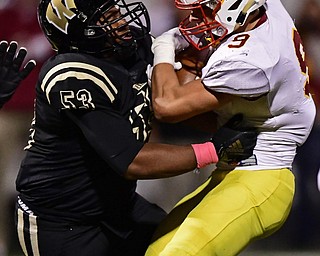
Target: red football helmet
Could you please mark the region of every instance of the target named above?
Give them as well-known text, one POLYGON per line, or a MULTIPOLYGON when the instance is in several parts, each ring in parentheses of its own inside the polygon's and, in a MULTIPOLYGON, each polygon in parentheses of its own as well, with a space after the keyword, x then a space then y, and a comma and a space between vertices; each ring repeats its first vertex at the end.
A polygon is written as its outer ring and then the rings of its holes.
POLYGON ((199 50, 205 49, 211 46, 215 46, 219 44, 223 38, 234 31, 235 29, 244 24, 249 14, 266 3, 266 0, 175 0, 175 4, 178 9, 185 10, 190 10, 192 13, 180 22, 179 27, 181 32, 189 43, 199 50))

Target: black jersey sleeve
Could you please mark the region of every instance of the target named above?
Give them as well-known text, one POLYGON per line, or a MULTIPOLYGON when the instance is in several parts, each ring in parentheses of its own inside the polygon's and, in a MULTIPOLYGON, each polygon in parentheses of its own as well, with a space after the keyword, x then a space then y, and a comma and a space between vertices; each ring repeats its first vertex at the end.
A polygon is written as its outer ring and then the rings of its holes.
POLYGON ((65 113, 81 130, 86 139, 91 146, 99 155, 103 159, 104 159, 111 168, 121 175, 125 173, 128 167, 142 147, 143 143, 136 140, 135 136, 133 135, 131 126, 124 118, 115 111, 114 112, 108 111, 82 111, 66 110, 65 113))
POLYGON ((54 67, 47 74, 42 81, 41 88, 45 95, 49 104, 56 109, 94 109, 109 106, 113 103, 118 92, 118 90, 105 73, 100 69, 93 65, 79 62, 71 62, 67 63, 63 63, 54 67))

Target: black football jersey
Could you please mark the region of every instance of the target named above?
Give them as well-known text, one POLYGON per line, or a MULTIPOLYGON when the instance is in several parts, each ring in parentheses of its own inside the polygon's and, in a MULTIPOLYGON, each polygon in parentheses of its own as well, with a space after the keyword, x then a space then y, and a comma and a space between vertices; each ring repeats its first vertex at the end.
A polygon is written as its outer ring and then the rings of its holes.
POLYGON ((147 140, 150 134, 151 102, 151 93, 147 83, 146 66, 152 61, 152 54, 147 46, 140 46, 132 58, 123 63, 108 61, 84 54, 74 53, 58 54, 47 61, 42 68, 36 88, 35 116, 31 127, 26 156, 22 163, 16 183, 21 199, 37 214, 51 216, 59 216, 62 220, 84 221, 103 216, 119 216, 131 208, 131 201, 135 195, 136 181, 125 180, 122 175, 147 140))

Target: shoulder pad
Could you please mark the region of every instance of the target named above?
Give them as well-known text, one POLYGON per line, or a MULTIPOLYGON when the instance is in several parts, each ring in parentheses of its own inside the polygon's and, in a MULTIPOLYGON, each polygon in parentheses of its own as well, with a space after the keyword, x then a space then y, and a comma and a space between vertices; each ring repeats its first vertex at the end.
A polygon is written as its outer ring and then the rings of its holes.
POLYGON ((86 55, 84 59, 80 54, 65 54, 57 56, 47 63, 42 70, 42 75, 40 87, 50 104, 62 109, 71 108, 94 108, 102 104, 111 103, 115 100, 118 90, 105 72, 94 63, 95 58, 89 59, 91 58, 86 55))

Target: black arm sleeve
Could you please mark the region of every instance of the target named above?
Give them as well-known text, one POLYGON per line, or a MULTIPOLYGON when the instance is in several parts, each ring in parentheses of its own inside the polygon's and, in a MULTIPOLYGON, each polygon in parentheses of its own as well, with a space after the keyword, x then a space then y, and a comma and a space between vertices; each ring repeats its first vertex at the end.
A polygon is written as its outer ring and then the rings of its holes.
POLYGON ((78 111, 66 110, 66 114, 81 130, 86 139, 100 157, 106 161, 108 165, 121 175, 122 175, 126 172, 128 167, 142 147, 143 143, 137 140, 132 132, 132 129, 129 122, 116 112, 104 111, 86 111, 82 112, 78 111))

